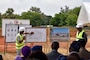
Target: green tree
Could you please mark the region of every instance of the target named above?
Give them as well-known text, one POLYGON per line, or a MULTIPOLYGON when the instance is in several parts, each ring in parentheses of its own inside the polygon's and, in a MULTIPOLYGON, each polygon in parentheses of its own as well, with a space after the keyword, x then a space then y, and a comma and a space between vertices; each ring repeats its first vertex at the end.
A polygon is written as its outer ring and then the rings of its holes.
POLYGON ((13 8, 8 8, 6 12, 6 15, 12 15, 14 11, 13 8))
POLYGON ((20 14, 22 15, 14 14, 14 9, 12 8, 8 8, 5 13, 0 15, 0 25, 1 23, 1 19, 3 18, 16 19, 29 19, 31 24, 31 25, 35 26, 46 25, 51 24, 55 26, 67 26, 65 25, 70 26, 74 26, 76 23, 79 13, 81 7, 76 7, 73 9, 69 9, 68 5, 67 7, 66 5, 65 8, 62 8, 61 6, 60 11, 58 14, 55 14, 55 17, 50 16, 46 15, 45 14, 41 12, 40 8, 36 7, 31 7, 27 12, 23 12, 20 14))
POLYGON ((67 6, 66 9, 61 8, 61 12, 58 14, 56 14, 54 18, 50 21, 51 24, 57 26, 65 26, 66 25, 66 21, 68 14, 67 16, 68 8, 67 6))
POLYGON ((32 26, 38 26, 42 25, 43 21, 41 18, 41 14, 34 12, 33 12, 27 11, 29 12, 24 12, 21 14, 21 18, 24 19, 29 19, 32 26))
POLYGON ((31 6, 30 11, 33 12, 41 13, 40 8, 36 7, 32 7, 31 6))
POLYGON ((80 11, 81 7, 75 7, 72 12, 74 14, 78 16, 80 11))
POLYGON ((60 19, 59 26, 66 26, 66 20, 68 15, 66 13, 62 13, 61 15, 60 13, 60 19))
POLYGON ((24 12, 21 14, 21 18, 24 19, 30 19, 30 23, 34 26, 46 25, 50 24, 50 20, 52 19, 52 16, 48 16, 41 12, 40 9, 41 8, 35 7, 31 7, 29 11, 28 12, 24 12), (36 24, 36 22, 37 22, 37 23, 36 24))
POLYGON ((37 13, 32 13, 31 22, 32 25, 34 26, 38 26, 42 25, 43 21, 41 18, 41 15, 37 13))
POLYGON ((69 15, 66 20, 67 27, 68 26, 75 26, 76 24, 77 19, 77 15, 73 14, 71 15, 69 15))
POLYGON ((66 14, 69 10, 69 8, 66 4, 65 9, 61 7, 60 9, 60 13, 59 11, 60 15, 61 13, 65 13, 66 14))
POLYGON ((21 17, 21 19, 30 19, 31 15, 32 17, 31 12, 22 12, 21 17))
POLYGON ((15 14, 14 13, 15 19, 21 19, 21 16, 19 14, 15 14))
POLYGON ((15 18, 14 13, 13 15, 14 9, 12 8, 8 8, 4 14, 3 13, 2 18, 15 18))
POLYGON ((41 14, 41 17, 43 21, 43 25, 49 25, 50 23, 51 18, 52 20, 52 16, 48 16, 43 14, 41 14))
POLYGON ((46 20, 46 25, 50 25, 50 21, 52 18, 52 16, 45 16, 47 17, 46 20))
POLYGON ((50 24, 55 26, 59 26, 58 25, 60 22, 60 14, 56 14, 54 18, 51 19, 50 24))
POLYGON ((68 16, 66 22, 68 26, 75 26, 77 21, 77 20, 80 10, 81 7, 75 7, 74 9, 70 9, 67 14, 68 14, 68 16))

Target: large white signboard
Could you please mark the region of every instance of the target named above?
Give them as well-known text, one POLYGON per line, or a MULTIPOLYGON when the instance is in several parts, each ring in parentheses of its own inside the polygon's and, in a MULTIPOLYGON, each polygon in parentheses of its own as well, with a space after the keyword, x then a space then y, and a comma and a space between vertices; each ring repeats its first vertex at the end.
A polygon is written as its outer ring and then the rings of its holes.
POLYGON ((24 28, 28 27, 31 28, 32 26, 33 25, 24 24, 20 24, 19 26, 18 24, 18 29, 21 27, 26 27, 24 28))
POLYGON ((6 42, 15 42, 16 36, 18 32, 20 27, 28 27, 26 26, 31 27, 31 25, 23 24, 19 25, 11 24, 6 24, 5 30, 6 42))
POLYGON ((27 42, 46 42, 46 28, 26 28, 26 30, 25 28, 26 32, 30 32, 28 33, 33 32, 35 33, 31 35, 29 34, 27 34, 26 37, 27 42))
POLYGON ((2 36, 5 36, 5 25, 8 24, 26 24, 30 25, 30 20, 26 20, 14 19, 2 19, 2 36))
POLYGON ((10 24, 6 24, 6 35, 5 33, 6 37, 6 42, 15 42, 16 36, 18 32, 18 25, 10 24))

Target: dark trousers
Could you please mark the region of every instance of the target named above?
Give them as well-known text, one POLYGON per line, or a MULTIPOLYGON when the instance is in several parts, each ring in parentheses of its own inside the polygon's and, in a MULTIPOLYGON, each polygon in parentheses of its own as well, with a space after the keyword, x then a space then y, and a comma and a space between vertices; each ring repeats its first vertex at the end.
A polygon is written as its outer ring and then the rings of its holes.
POLYGON ((3 60, 3 58, 1 54, 0 56, 0 60, 3 60))

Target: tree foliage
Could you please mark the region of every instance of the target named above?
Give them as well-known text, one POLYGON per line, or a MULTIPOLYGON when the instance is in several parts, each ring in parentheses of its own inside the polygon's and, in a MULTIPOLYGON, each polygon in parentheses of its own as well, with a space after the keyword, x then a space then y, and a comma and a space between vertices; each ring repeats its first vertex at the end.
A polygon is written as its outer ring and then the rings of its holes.
POLYGON ((13 15, 14 9, 12 8, 8 8, 4 14, 3 13, 2 18, 9 18, 10 20, 10 18, 14 19, 15 17, 14 13, 13 15))
POLYGON ((66 20, 66 25, 69 26, 75 26, 76 25, 77 15, 73 14, 71 15, 69 15, 66 20))
POLYGON ((69 7, 67 6, 65 6, 65 9, 61 7, 60 10, 61 11, 57 14, 55 16, 51 21, 50 23, 53 25, 58 26, 75 26, 76 24, 77 19, 79 14, 80 8, 81 7, 76 7, 73 9, 69 9, 69 7))
POLYGON ((40 8, 35 7, 31 7, 30 10, 32 12, 34 12, 41 13, 40 8))
POLYGON ((14 9, 12 8, 8 8, 5 13, 1 14, 0 12, 0 28, 2 23, 2 18, 13 19, 29 19, 30 20, 30 24, 33 26, 36 26, 47 25, 51 24, 55 26, 75 26, 79 13, 80 9, 80 7, 76 7, 73 9, 69 9, 68 5, 67 7, 66 5, 65 8, 60 7, 62 8, 60 8, 60 12, 56 14, 55 15, 54 17, 46 15, 45 14, 41 12, 40 8, 36 7, 32 7, 28 10, 26 12, 22 12, 21 15, 17 14, 14 14, 14 9))

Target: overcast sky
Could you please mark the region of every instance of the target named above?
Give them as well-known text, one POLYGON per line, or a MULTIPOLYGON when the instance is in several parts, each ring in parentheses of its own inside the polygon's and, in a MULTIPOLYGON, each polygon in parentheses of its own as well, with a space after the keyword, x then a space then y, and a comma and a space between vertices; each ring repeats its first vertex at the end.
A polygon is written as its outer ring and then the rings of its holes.
POLYGON ((14 13, 19 14, 20 14, 25 11, 28 11, 32 6, 40 8, 42 12, 46 14, 46 15, 50 15, 55 16, 53 15, 60 12, 60 7, 64 7, 65 5, 69 6, 70 9, 76 7, 81 6, 81 5, 83 1, 87 2, 85 1, 89 2, 88 1, 90 2, 89 0, 0 0, 0 12, 2 13, 6 13, 4 12, 8 9, 6 8, 13 8, 14 9, 14 13))

